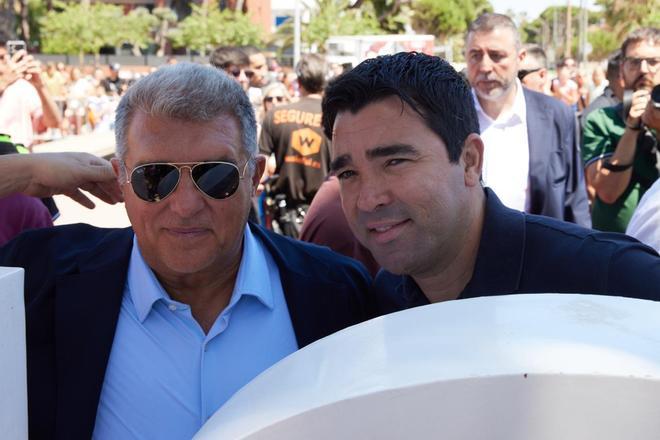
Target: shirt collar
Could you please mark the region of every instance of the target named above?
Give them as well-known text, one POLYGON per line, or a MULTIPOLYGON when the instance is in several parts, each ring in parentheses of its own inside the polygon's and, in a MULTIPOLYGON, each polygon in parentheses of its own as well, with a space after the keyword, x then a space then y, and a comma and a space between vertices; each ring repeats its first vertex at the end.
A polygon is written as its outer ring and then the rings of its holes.
POLYGON ((155 302, 159 300, 169 300, 169 296, 161 286, 154 273, 144 260, 138 245, 137 237, 134 236, 132 249, 128 267, 127 282, 127 286, 138 317, 141 323, 145 320, 155 302))
MULTIPOLYGON (((271 286, 273 282, 269 268, 265 247, 259 243, 247 225, 244 230, 243 251, 239 268, 233 292, 227 310, 232 308, 243 296, 252 296, 271 311, 274 307, 274 301, 271 286)), ((137 238, 134 237, 132 250, 129 263, 127 278, 127 286, 138 317, 142 323, 146 319, 154 304, 160 300, 167 302, 172 301, 156 277, 152 269, 147 265, 140 251, 137 238)))
POLYGON ((513 122, 526 122, 526 106, 522 84, 519 79, 515 78, 516 93, 513 105, 511 108, 503 112, 494 120, 485 112, 480 104, 478 97, 473 87, 472 91, 473 99, 476 110, 480 118, 488 121, 488 126, 494 123, 501 124, 505 124, 513 122))
MULTIPOLYGON (((490 295, 513 293, 519 289, 522 268, 525 239, 525 214, 505 207, 491 189, 485 187, 486 207, 483 228, 477 258, 472 277, 457 299, 462 299, 490 295)), ((402 297, 406 308, 429 304, 428 299, 410 275, 404 275, 396 289, 396 293, 402 297)))
POLYGON ((271 287, 277 280, 272 279, 265 247, 258 240, 253 234, 247 224, 244 230, 243 254, 229 306, 228 309, 238 302, 242 296, 246 295, 254 297, 266 307, 271 310, 274 308, 274 300, 271 287))
POLYGON ((515 292, 519 286, 523 262, 525 242, 525 214, 505 207, 492 190, 485 188, 486 200, 486 206, 482 232, 476 261, 471 279, 459 298, 467 298, 489 294, 499 294, 515 292))

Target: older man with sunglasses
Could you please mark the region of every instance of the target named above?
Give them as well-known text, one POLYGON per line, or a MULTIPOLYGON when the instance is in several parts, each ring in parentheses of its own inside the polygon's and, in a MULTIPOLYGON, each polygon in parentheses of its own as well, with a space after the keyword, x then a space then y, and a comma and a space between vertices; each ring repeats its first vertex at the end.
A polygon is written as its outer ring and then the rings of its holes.
POLYGON ((366 318, 362 293, 368 289, 368 275, 359 264, 324 249, 283 238, 246 222, 251 200, 265 166, 265 159, 257 155, 255 113, 239 85, 216 69, 190 64, 179 64, 158 70, 129 89, 118 106, 116 125, 117 157, 113 162, 132 227, 125 229, 100 229, 82 224, 26 233, 0 250, 0 265, 26 268, 27 349, 30 435, 36 438, 190 438, 235 391, 265 369, 302 346, 366 318))

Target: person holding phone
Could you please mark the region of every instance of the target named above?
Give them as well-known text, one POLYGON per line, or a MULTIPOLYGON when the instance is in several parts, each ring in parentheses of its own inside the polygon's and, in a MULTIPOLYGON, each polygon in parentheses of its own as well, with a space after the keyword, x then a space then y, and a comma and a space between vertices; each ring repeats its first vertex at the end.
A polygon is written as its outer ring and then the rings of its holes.
POLYGON ((36 134, 44 132, 48 128, 56 128, 60 126, 61 116, 59 109, 49 93, 41 75, 42 70, 39 62, 26 52, 25 42, 14 40, 12 41, 0 41, 0 132, 11 136, 11 141, 16 144, 22 144, 31 149, 36 134))

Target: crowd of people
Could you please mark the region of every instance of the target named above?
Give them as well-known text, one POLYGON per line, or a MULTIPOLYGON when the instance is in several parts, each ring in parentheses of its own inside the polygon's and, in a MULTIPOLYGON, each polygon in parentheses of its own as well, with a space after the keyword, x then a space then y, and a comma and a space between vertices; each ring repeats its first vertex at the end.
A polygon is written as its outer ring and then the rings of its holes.
MULTIPOLYGON (((0 265, 25 268, 29 421, 31 435, 40 438, 188 438, 245 383, 288 354, 338 330, 382 314, 448 300, 519 293, 590 293, 660 301, 660 257, 656 250, 621 232, 627 231, 658 248, 659 211, 660 28, 642 28, 630 33, 598 79, 593 100, 570 59, 562 60, 553 80, 542 51, 522 45, 516 24, 507 15, 485 13, 470 24, 465 39, 466 69, 460 74, 441 58, 418 53, 402 53, 369 59, 332 79, 323 56, 303 55, 291 75, 272 66, 264 53, 254 48, 219 47, 211 55, 208 66, 186 62, 160 68, 125 89, 119 84, 114 126, 117 149, 111 164, 89 155, 0 155, 0 197, 18 193, 27 198, 63 193, 89 206, 79 187, 110 203, 123 200, 132 228, 107 230, 83 224, 27 231, 0 248, 0 265), (268 186, 267 211, 259 213, 259 191, 268 186)), ((27 62, 23 79, 5 80, 4 74, 26 59, 24 54, 13 54, 0 82, 7 92, 18 80, 38 89, 39 110, 31 115, 45 120, 49 100, 35 66, 27 62)))

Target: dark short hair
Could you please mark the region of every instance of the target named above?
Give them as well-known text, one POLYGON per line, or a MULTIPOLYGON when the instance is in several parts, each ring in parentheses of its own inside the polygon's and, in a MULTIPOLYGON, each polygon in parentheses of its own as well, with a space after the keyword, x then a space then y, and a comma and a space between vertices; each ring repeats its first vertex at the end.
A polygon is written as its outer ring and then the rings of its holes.
POLYGON ((548 66, 547 60, 547 56, 545 52, 541 46, 533 44, 525 45, 527 56, 534 59, 538 64, 541 68, 547 68, 548 66))
POLYGON ((252 45, 247 45, 249 46, 243 46, 239 48, 249 57, 256 54, 262 53, 262 51, 258 48, 257 47, 252 45))
POLYGON ((489 33, 497 29, 509 29, 513 34, 517 50, 521 49, 521 41, 518 29, 513 20, 507 15, 495 13, 483 13, 469 25, 465 38, 465 43, 473 33, 489 33))
POLYGON ((249 58, 241 49, 231 46, 220 46, 213 51, 209 60, 210 64, 217 68, 226 69, 232 66, 236 66, 240 67, 249 65, 249 58))
POLYGON ((616 51, 611 54, 608 58, 606 76, 609 81, 616 80, 619 76, 622 59, 622 55, 621 50, 617 49, 616 51))
POLYGON ((568 63, 568 60, 573 60, 575 64, 575 59, 571 57, 565 57, 567 58, 562 58, 557 64, 557 68, 559 68, 566 67, 568 63))
POLYGON ((308 93, 317 93, 322 92, 326 83, 327 67, 324 57, 316 54, 304 54, 294 69, 300 84, 308 93))
POLYGON ((622 57, 626 58, 627 54, 626 51, 629 45, 639 42, 644 41, 649 41, 653 43, 653 45, 660 45, 660 29, 653 27, 646 27, 644 28, 640 28, 630 33, 626 38, 622 44, 621 49, 622 57))
POLYGON ((326 135, 331 139, 333 126, 338 113, 346 110, 356 113, 369 104, 391 96, 396 96, 418 113, 428 127, 442 139, 446 146, 450 162, 457 163, 460 157, 465 139, 472 133, 479 133, 479 125, 469 84, 457 73, 451 65, 441 58, 413 52, 402 52, 394 55, 388 55, 366 60, 350 71, 339 76, 328 85, 322 104, 322 123, 326 135))

